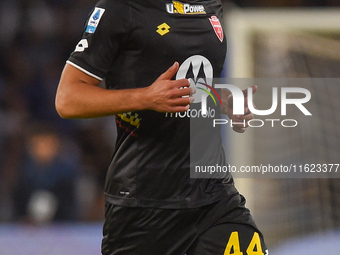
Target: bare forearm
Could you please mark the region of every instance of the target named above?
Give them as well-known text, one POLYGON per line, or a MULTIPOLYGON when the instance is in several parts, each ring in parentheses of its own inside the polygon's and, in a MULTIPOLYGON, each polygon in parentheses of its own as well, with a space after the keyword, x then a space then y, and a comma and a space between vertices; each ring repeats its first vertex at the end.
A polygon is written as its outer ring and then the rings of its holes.
POLYGON ((130 111, 139 110, 147 108, 147 105, 143 105, 147 96, 144 92, 145 89, 117 90, 109 90, 99 87, 98 88, 99 80, 86 75, 84 73, 70 65, 66 65, 60 80, 56 97, 56 108, 60 116, 64 118, 90 118, 106 116, 130 111))
POLYGON ((90 118, 106 116, 126 112, 145 109, 148 106, 143 104, 145 95, 142 89, 120 90, 109 90, 84 83, 74 83, 66 89, 58 90, 56 101, 56 108, 61 117, 66 118, 90 118))
POLYGON ((112 115, 125 112, 141 110, 151 110, 163 112, 182 112, 187 110, 193 98, 184 96, 190 96, 189 82, 185 79, 173 81, 171 78, 178 70, 178 64, 177 62, 160 76, 154 83, 149 86, 144 88, 117 90, 108 90, 97 86, 100 81, 67 64, 64 69, 58 88, 56 99, 56 108, 60 116, 64 118, 91 118, 112 115))

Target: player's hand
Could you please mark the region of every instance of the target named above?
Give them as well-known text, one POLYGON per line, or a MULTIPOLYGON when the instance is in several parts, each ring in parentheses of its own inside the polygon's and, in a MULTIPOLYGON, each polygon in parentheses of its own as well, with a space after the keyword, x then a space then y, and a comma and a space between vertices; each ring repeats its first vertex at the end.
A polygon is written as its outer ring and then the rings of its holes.
MULTIPOLYGON (((227 108, 225 111, 228 116, 233 123, 233 130, 239 133, 244 133, 249 125, 248 122, 254 118, 254 117, 253 113, 251 113, 248 107, 248 91, 249 90, 246 89, 242 90, 242 91, 244 95, 244 115, 234 115, 233 112, 233 98, 232 94, 229 95, 226 101, 227 108)), ((252 92, 254 95, 258 89, 257 85, 253 85, 252 88, 252 92)), ((254 107, 255 109, 255 104, 254 107)))
POLYGON ((147 88, 146 95, 149 107, 147 108, 160 112, 184 112, 188 110, 190 106, 194 99, 192 96, 195 92, 194 88, 189 88, 190 86, 188 79, 172 80, 171 79, 176 73, 179 68, 178 62, 175 62, 170 68, 158 77, 156 81, 147 88))

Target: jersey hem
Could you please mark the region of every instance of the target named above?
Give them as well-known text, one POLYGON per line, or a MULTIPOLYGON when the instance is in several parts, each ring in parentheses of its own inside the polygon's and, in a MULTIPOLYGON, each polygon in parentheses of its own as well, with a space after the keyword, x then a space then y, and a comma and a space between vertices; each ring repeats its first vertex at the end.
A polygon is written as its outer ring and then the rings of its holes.
POLYGON ((194 201, 190 201, 185 199, 181 200, 153 200, 145 199, 129 198, 125 198, 105 193, 105 202, 106 202, 120 206, 133 207, 155 208, 166 209, 178 209, 197 208, 211 204, 219 201, 231 195, 238 193, 237 189, 232 185, 228 185, 228 189, 224 189, 217 193, 204 199, 194 201))
POLYGON ((97 79, 101 81, 104 79, 90 72, 76 64, 69 60, 68 60, 65 62, 71 65, 81 71, 92 77, 97 79))

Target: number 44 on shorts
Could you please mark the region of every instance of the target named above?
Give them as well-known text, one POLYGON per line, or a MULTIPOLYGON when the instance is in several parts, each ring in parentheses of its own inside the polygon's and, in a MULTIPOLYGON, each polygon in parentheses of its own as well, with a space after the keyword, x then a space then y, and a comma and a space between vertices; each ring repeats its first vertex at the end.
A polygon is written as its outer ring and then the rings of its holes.
POLYGON ((265 251, 265 254, 262 252, 262 248, 260 239, 259 234, 255 232, 249 245, 246 251, 246 254, 242 253, 240 248, 239 235, 237 231, 231 233, 230 237, 225 250, 224 255, 264 255, 268 255, 268 251, 265 251))

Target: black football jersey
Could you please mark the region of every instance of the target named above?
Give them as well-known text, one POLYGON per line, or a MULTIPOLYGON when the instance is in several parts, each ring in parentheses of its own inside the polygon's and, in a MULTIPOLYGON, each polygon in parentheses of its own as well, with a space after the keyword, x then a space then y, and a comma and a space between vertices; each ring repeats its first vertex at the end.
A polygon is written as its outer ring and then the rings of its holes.
MULTIPOLYGON (((100 0, 87 20, 82 38, 67 62, 99 80, 105 79, 106 89, 129 89, 149 86, 176 61, 181 65, 174 79, 186 78, 194 85, 209 83, 213 77, 220 77, 223 68, 226 51, 226 41, 222 28, 222 3, 218 0, 192 0, 188 1, 154 0, 100 0)), ((161 113, 148 110, 124 113, 116 115, 117 129, 117 139, 114 154, 107 175, 105 187, 105 196, 107 201, 118 205, 129 206, 171 208, 186 208, 202 206, 216 201, 235 191, 230 177, 223 179, 212 179, 190 178, 190 145, 195 139, 190 133, 190 125, 194 125, 193 119, 199 114, 201 89, 195 96, 195 102, 187 113, 161 113)), ((215 138, 214 145, 206 152, 202 151, 199 160, 205 160, 205 154, 218 155, 213 159, 218 163, 225 164, 222 154, 222 146, 219 133, 215 138)), ((202 134, 197 133, 198 137, 206 134, 206 130, 201 129, 202 134)))

